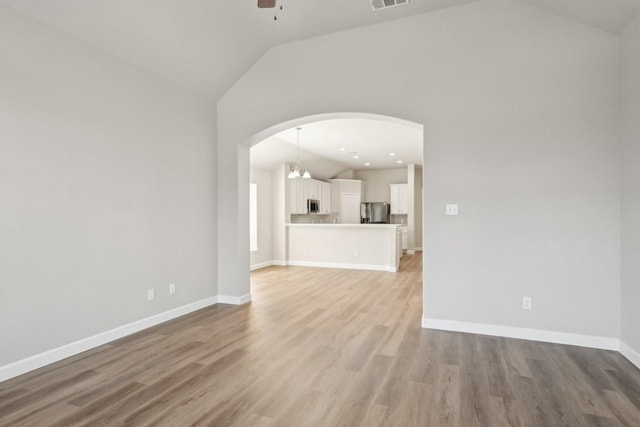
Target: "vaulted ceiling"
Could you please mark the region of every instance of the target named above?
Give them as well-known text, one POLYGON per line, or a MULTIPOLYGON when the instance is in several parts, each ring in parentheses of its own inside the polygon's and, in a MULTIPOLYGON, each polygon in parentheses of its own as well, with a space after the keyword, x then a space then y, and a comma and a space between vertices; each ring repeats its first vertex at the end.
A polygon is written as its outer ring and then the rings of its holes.
MULTIPOLYGON (((373 12, 369 0, 277 0, 284 10, 258 9, 254 0, 0 0, 0 3, 75 37, 95 48, 105 51, 201 96, 214 100, 219 99, 247 69, 271 47, 284 43, 411 15, 453 7, 479 0, 412 0, 409 5, 373 12)), ((616 34, 640 11, 640 0, 519 0, 577 22, 616 34)))

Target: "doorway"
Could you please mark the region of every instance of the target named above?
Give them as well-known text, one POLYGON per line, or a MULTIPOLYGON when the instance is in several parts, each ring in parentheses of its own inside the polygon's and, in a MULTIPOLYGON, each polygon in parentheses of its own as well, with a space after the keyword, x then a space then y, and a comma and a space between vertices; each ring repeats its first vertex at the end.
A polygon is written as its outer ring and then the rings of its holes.
POLYGON ((341 223, 348 224, 355 224, 360 223, 360 213, 361 193, 341 193, 340 211, 340 215, 341 223))

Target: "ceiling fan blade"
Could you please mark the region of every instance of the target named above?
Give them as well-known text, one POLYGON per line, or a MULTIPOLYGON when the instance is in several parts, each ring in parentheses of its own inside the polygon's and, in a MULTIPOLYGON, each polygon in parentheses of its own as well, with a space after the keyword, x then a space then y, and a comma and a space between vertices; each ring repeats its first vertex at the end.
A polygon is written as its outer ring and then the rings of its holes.
POLYGON ((258 8, 271 8, 275 7, 276 0, 258 0, 258 8))

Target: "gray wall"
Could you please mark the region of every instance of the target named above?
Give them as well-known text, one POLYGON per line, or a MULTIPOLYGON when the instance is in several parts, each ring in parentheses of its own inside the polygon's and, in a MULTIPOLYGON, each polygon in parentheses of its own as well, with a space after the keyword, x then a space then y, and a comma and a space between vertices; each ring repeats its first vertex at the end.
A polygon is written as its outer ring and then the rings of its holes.
POLYGON ((408 190, 412 194, 410 199, 408 221, 408 249, 422 248, 422 234, 423 208, 422 193, 423 189, 422 182, 422 168, 417 165, 409 165, 408 170, 408 177, 409 181, 408 190))
POLYGON ((209 104, 135 68, 85 46, 34 21, 26 20, 0 5, 0 366, 176 307, 216 295, 215 204, 215 109, 209 104), (146 302, 147 288, 156 288, 156 301, 146 302), (177 294, 169 298, 168 285, 175 281, 177 294))
POLYGON ((621 39, 622 102, 623 110, 623 129, 622 133, 623 149, 622 223, 622 331, 621 335, 622 341, 633 348, 640 355, 640 213, 640 17, 638 17, 625 30, 621 39))
MULTIPOLYGON (((315 115, 343 111, 383 114, 425 125, 424 170, 424 292, 425 317, 557 331, 617 338, 620 330, 620 235, 618 85, 618 38, 548 14, 519 2, 485 0, 458 7, 271 48, 218 103, 219 135, 219 192, 228 206, 236 206, 237 197, 244 198, 236 180, 248 170, 248 162, 236 152, 238 144, 250 145, 255 135, 276 132, 315 115), (459 217, 444 216, 445 203, 459 203, 459 217), (521 296, 533 296, 533 311, 521 310, 521 296), (349 64, 348 73, 335 64, 349 64)), ((241 265, 233 267, 234 257, 243 251, 232 250, 219 256, 219 279, 233 285, 226 290, 237 295, 247 293, 249 281, 241 265)), ((235 225, 244 222, 241 211, 219 212, 219 231, 232 237, 235 225)))

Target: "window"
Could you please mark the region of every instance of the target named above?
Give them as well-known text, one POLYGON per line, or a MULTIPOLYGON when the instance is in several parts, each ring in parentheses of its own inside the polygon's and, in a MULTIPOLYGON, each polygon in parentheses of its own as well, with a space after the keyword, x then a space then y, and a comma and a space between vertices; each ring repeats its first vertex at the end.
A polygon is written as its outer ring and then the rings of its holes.
POLYGON ((253 183, 250 183, 250 251, 258 251, 257 223, 257 184, 253 183))

